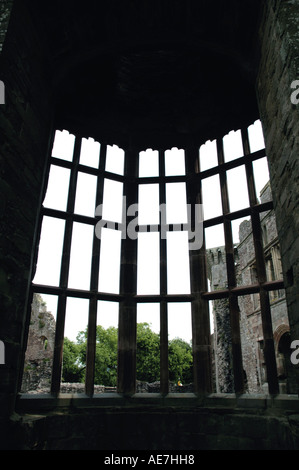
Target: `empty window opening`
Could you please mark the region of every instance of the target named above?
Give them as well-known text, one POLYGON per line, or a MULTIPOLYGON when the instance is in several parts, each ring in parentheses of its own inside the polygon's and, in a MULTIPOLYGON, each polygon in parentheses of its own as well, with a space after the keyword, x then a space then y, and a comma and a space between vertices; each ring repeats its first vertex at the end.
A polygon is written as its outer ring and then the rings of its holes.
POLYGON ((68 285, 71 288, 88 290, 90 286, 91 263, 92 255, 93 227, 91 225, 74 222, 73 226, 71 246, 68 285))
POLYGON ((229 208, 231 212, 232 212, 249 207, 249 200, 247 188, 247 183, 245 167, 244 165, 235 168, 227 171, 227 180, 229 200, 229 208))
POLYGON ((167 232, 166 238, 167 242, 167 290, 168 294, 190 294, 190 283, 188 245, 188 232, 184 231, 178 232, 167 232))
POLYGON ((225 163, 243 156, 243 146, 241 132, 240 130, 236 131, 232 131, 223 138, 224 157, 225 163))
POLYGON ((204 216, 205 220, 222 215, 222 207, 220 187, 219 175, 215 175, 210 177, 203 179, 202 184, 202 195, 204 210, 204 216))
POLYGON ((71 134, 65 130, 61 131, 56 131, 55 136, 54 142, 52 150, 52 157, 68 161, 72 161, 73 157, 73 153, 75 140, 75 136, 71 134))
POLYGON ((104 220, 116 222, 122 222, 123 212, 123 183, 110 179, 105 179, 104 182, 103 207, 102 210, 102 217, 104 220))
POLYGON ((169 344, 168 348, 169 368, 169 379, 175 391, 182 391, 187 392, 193 391, 193 366, 192 343, 191 312, 191 304, 187 302, 178 303, 174 303, 168 303, 168 318, 169 344))
POLYGON ((45 216, 42 221, 38 254, 37 267, 35 276, 33 282, 39 284, 58 286, 60 277, 61 264, 65 226, 65 221, 57 218, 45 216))
POLYGON ((166 176, 170 176, 185 175, 185 157, 184 150, 182 149, 172 148, 174 149, 168 150, 165 153, 165 174, 166 176))
MULTIPOLYGON (((47 338, 47 346, 39 349, 49 354, 47 376, 38 382, 36 372, 29 374, 30 364, 37 372, 39 363, 29 358, 31 345, 28 340, 26 368, 23 379, 25 391, 42 390, 45 383, 52 394, 77 389, 91 395, 124 386, 120 379, 124 372, 118 369, 119 344, 136 350, 135 366, 129 365, 128 374, 135 370, 136 391, 157 391, 161 393, 197 390, 202 386, 208 391, 261 393, 267 388, 272 393, 278 388, 278 376, 275 372, 277 358, 263 355, 262 345, 265 328, 270 338, 282 317, 287 324, 287 315, 278 240, 261 125, 259 120, 249 128, 231 132, 222 139, 207 142, 198 151, 198 160, 191 168, 185 157, 185 150, 175 148, 166 151, 151 149, 136 154, 136 175, 125 175, 125 152, 117 147, 98 143, 92 139, 76 138, 64 130, 56 132, 49 168, 49 175, 45 200, 41 208, 39 243, 37 249, 37 269, 32 283, 33 311, 37 296, 55 295, 56 305, 42 308, 53 309, 50 331, 39 331, 38 339, 47 338), (192 210, 186 201, 203 201, 203 244, 193 253, 186 224, 192 221, 192 210), (123 229, 126 206, 127 176, 136 189, 136 236, 131 238, 123 229), (197 367, 206 367, 211 375, 211 384, 193 383, 197 367), (211 347, 212 363, 199 364, 196 351, 202 347, 211 347), (204 326, 211 335, 209 343, 202 344, 201 330, 204 326), (127 314, 129 321, 136 320, 136 329, 123 326, 127 314), (229 348, 232 335, 242 348, 229 348), (194 186, 190 192, 190 181, 186 177, 186 163, 194 186), (99 217, 102 224, 100 232, 95 230, 99 217), (128 284, 131 290, 127 293, 124 289, 128 284), (201 315, 205 325, 198 323, 201 315), (270 310, 272 324, 268 322, 270 310)), ((43 319, 39 317, 39 326, 44 328, 43 319)), ((40 307, 38 315, 46 317, 40 307)))
POLYGON ((186 224, 188 220, 187 212, 186 189, 186 183, 166 183, 166 224, 186 224))
POLYGON ((140 184, 138 188, 139 188, 138 199, 138 225, 158 225, 160 220, 159 195, 159 184, 140 184))
POLYGON ((116 174, 123 175, 124 169, 124 151, 117 146, 116 145, 110 146, 108 144, 107 148, 106 161, 106 171, 116 174))
POLYGON ((137 304, 137 322, 136 345, 136 388, 137 392, 146 393, 160 393, 160 307, 159 303, 151 303, 149 304, 137 304))
POLYGON ((80 164, 88 166, 94 168, 98 168, 99 166, 100 152, 100 143, 91 138, 85 139, 87 138, 83 138, 82 140, 80 156, 80 164))
POLYGON ((120 268, 121 244, 121 231, 104 228, 103 227, 101 235, 100 260, 99 278, 98 285, 98 290, 101 292, 105 292, 119 294, 120 268))
POLYGON ((137 294, 160 294, 160 241, 158 232, 148 232, 146 233, 138 233, 137 271, 137 294))
POLYGON ((150 149, 148 149, 145 151, 140 152, 139 157, 139 177, 155 177, 159 176, 159 155, 158 151, 150 149))
POLYGON ((217 166, 218 165, 217 150, 217 144, 216 140, 212 140, 214 141, 208 141, 200 147, 200 171, 204 171, 217 166))
POLYGON ((92 175, 81 172, 78 173, 75 206, 75 213, 92 217, 94 217, 96 204, 97 179, 95 175, 92 175))
POLYGON ((49 174, 48 185, 46 195, 43 203, 44 207, 58 210, 65 211, 67 206, 68 192, 69 186, 70 170, 56 165, 51 165, 49 174))

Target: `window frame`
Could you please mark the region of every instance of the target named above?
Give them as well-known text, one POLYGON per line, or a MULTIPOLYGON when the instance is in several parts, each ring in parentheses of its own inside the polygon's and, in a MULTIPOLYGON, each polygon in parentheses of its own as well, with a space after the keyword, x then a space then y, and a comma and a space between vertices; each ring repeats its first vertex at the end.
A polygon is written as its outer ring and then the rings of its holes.
MULTIPOLYGON (((247 128, 241 130, 244 155, 236 159, 224 162, 223 138, 217 139, 217 151, 218 165, 200 172, 199 147, 190 146, 184 149, 185 155, 186 175, 165 176, 165 150, 159 150, 159 176, 138 177, 138 150, 125 151, 124 175, 114 174, 105 170, 107 144, 101 142, 99 168, 90 167, 80 163, 81 136, 76 135, 72 162, 50 156, 47 167, 48 176, 51 163, 71 170, 67 208, 66 212, 41 206, 39 217, 39 229, 45 215, 66 220, 59 287, 31 283, 31 299, 34 293, 58 295, 58 300, 51 394, 57 396, 60 390, 66 305, 67 296, 89 299, 87 361, 85 391, 90 398, 94 395, 95 339, 98 299, 119 302, 118 393, 129 396, 135 394, 136 346, 136 311, 138 303, 160 303, 160 394, 165 395, 169 393, 168 348, 168 329, 167 306, 169 302, 191 302, 194 381, 194 392, 198 394, 212 393, 212 351, 210 342, 209 301, 221 298, 229 298, 232 344, 232 353, 235 393, 240 394, 244 392, 238 297, 248 294, 258 294, 260 298, 265 360, 270 395, 279 393, 273 337, 269 292, 285 288, 282 279, 267 281, 265 255, 263 246, 260 213, 273 209, 273 201, 258 202, 254 183, 253 162, 266 156, 265 148, 251 153, 247 128), (137 240, 122 239, 119 294, 98 292, 100 241, 95 235, 93 240, 90 290, 68 289, 68 278, 73 222, 80 222, 95 226, 96 218, 74 213, 78 171, 97 176, 96 207, 103 203, 103 187, 105 177, 123 183, 123 194, 126 198, 126 208, 138 201, 138 184, 159 183, 159 204, 166 204, 166 184, 173 182, 186 182, 187 202, 191 206, 202 203, 201 181, 211 176, 219 175, 223 214, 203 221, 203 229, 222 224, 224 228, 228 285, 226 289, 208 292, 206 269, 205 241, 199 250, 189 250, 191 293, 177 295, 167 293, 167 260, 166 239, 160 238, 160 293, 156 295, 137 295, 137 240), (247 215, 251 218, 258 282, 251 285, 237 286, 235 274, 234 247, 231 222, 247 215), (226 171, 245 164, 249 204, 247 208, 230 212, 226 171)), ((158 226, 137 226, 138 231, 161 230, 162 219, 158 226)), ((188 225, 194 231, 196 221, 192 210, 188 225)), ((169 230, 182 230, 177 224, 172 224, 169 230)), ((123 225, 115 222, 114 229, 121 230, 123 225)), ((46 177, 43 192, 48 186, 46 177)), ((37 260, 37 246, 34 254, 37 260)))

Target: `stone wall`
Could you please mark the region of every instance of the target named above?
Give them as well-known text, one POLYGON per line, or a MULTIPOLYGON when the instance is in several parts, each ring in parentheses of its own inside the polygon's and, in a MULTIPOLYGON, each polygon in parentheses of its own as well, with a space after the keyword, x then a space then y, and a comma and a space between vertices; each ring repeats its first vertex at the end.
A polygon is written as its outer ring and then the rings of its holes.
POLYGON ((18 388, 19 375, 23 369, 22 365, 27 327, 27 323, 28 287, 31 281, 33 265, 33 249, 41 197, 41 190, 45 169, 45 163, 48 151, 52 117, 52 105, 47 64, 43 48, 43 34, 38 34, 39 26, 35 23, 23 1, 14 1, 7 32, 7 22, 1 23, 2 35, 6 33, 4 46, 1 52, 1 79, 5 85, 5 104, 0 106, 0 273, 1 339, 5 345, 6 364, 0 366, 0 414, 8 415, 12 412, 18 388))
POLYGON ((257 93, 264 132, 273 192, 273 197, 277 223, 278 234, 281 250, 282 264, 286 286, 286 293, 292 339, 299 339, 299 244, 299 186, 298 182, 299 174, 298 166, 299 144, 299 106, 291 103, 292 82, 299 79, 299 4, 295 1, 272 0, 264 3, 264 13, 259 35, 260 47, 260 62, 257 83, 257 93))
POLYGON ((55 334, 56 322, 51 312, 47 312, 47 307, 40 294, 35 294, 33 298, 27 346, 25 357, 24 370, 22 381, 21 393, 35 390, 36 391, 41 390, 49 392, 50 388, 55 340, 55 334))
MULTIPOLYGON (((258 293, 239 297, 241 342, 245 384, 245 390, 250 393, 260 393, 267 389, 263 350, 263 333, 259 299, 258 293)), ((217 392, 233 392, 233 377, 231 349, 229 304, 227 299, 213 300, 214 332, 213 338, 214 344, 216 388, 217 392)), ((244 220, 239 227, 239 244, 235 246, 236 276, 238 286, 250 285, 257 282, 255 274, 255 253, 250 220, 244 220)), ((266 261, 269 265, 268 280, 282 279, 282 274, 275 216, 274 211, 272 210, 261 214, 261 224, 264 237, 264 248, 266 261)), ((222 289, 226 288, 227 278, 226 272, 225 251, 224 247, 217 247, 207 252, 209 278, 212 290, 222 289)), ((274 333, 283 325, 289 330, 288 316, 284 290, 270 292, 271 312, 273 329, 274 333)), ((261 202, 269 201, 272 197, 270 184, 268 183, 261 192, 260 197, 261 202)), ((285 378, 282 384, 282 391, 295 392, 294 387, 290 388, 285 378)), ((276 352, 278 358, 278 342, 276 343, 276 352)))
POLYGON ((188 406, 185 402, 178 404, 178 398, 169 400, 169 405, 155 406, 148 397, 141 396, 138 404, 127 402, 120 406, 112 405, 113 399, 108 397, 110 405, 90 408, 78 405, 80 398, 72 400, 72 408, 66 413, 58 409, 49 413, 36 410, 36 416, 24 415, 21 421, 10 422, 5 434, 6 449, 45 450, 96 450, 111 451, 115 454, 120 450, 142 450, 144 459, 146 450, 167 451, 177 454, 181 451, 190 451, 191 454, 200 450, 297 450, 299 445, 298 425, 299 421, 298 411, 290 409, 282 410, 266 409, 262 407, 257 410, 240 406, 236 409, 230 408, 229 404, 222 402, 222 406, 188 406))

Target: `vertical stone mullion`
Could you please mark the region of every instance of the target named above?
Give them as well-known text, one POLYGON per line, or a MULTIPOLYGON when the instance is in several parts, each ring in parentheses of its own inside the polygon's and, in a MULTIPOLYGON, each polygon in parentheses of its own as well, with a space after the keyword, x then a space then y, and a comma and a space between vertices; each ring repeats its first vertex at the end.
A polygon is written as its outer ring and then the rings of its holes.
MULTIPOLYGON (((208 302, 202 298, 201 293, 207 291, 206 258, 204 236, 202 246, 195 249, 189 250, 191 290, 191 294, 193 298, 191 305, 192 319, 192 335, 193 357, 194 383, 194 389, 195 393, 204 394, 212 392, 212 385, 211 360, 212 354, 210 340, 210 332, 209 309, 208 302)), ((187 202, 189 205, 189 212, 191 220, 188 221, 190 229, 195 233, 195 225, 198 221, 195 220, 195 212, 196 204, 201 204, 201 182, 194 177, 199 170, 199 158, 198 149, 194 148, 190 148, 186 153, 187 185, 187 202)))
POLYGON ((128 235, 127 227, 136 215, 128 215, 128 208, 138 202, 138 187, 137 183, 138 171, 138 154, 133 151, 127 151, 125 157, 124 190, 124 198, 125 198, 123 220, 126 221, 124 228, 121 249, 120 294, 123 297, 120 303, 119 318, 118 359, 118 392, 127 395, 135 394, 136 384, 136 323, 137 319, 136 302, 135 297, 137 293, 137 236, 133 237, 128 235))

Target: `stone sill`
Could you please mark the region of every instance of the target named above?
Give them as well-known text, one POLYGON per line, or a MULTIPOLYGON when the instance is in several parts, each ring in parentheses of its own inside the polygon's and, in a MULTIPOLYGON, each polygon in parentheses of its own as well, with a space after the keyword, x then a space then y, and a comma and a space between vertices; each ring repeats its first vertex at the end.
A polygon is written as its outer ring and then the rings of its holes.
POLYGON ((253 394, 244 394, 238 396, 234 394, 218 394, 216 393, 205 396, 198 396, 192 393, 174 393, 163 396, 157 393, 140 393, 127 397, 114 393, 103 393, 89 397, 83 394, 60 394, 56 397, 49 394, 34 395, 28 394, 23 394, 18 397, 16 404, 16 412, 21 414, 24 413, 30 413, 54 411, 72 411, 80 410, 112 408, 121 410, 130 409, 149 409, 153 408, 162 410, 167 408, 188 409, 226 409, 235 410, 248 409, 246 410, 281 411, 299 412, 299 399, 297 395, 277 395, 275 398, 269 395, 253 394))

